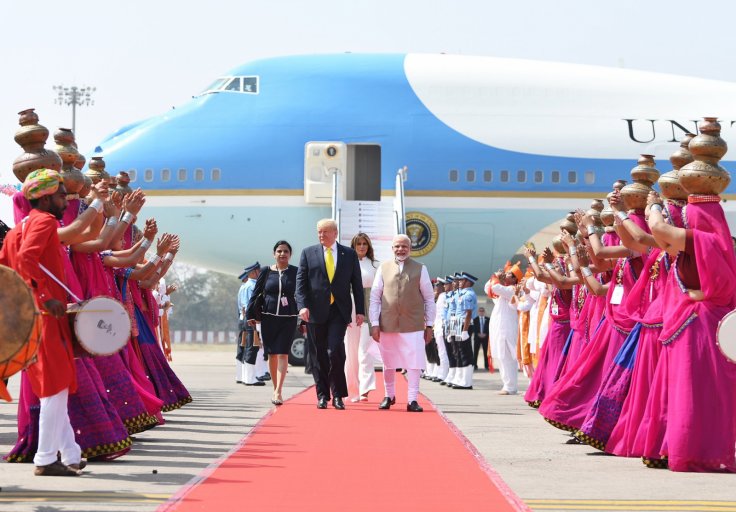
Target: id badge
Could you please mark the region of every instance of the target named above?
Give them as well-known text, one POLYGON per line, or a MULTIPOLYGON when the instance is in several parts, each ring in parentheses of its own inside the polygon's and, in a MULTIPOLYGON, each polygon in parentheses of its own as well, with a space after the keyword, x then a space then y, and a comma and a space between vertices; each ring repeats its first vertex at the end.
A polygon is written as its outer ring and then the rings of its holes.
POLYGON ((551 313, 554 315, 559 315, 559 308, 557 303, 553 303, 551 307, 551 313))
POLYGON ((624 287, 621 285, 616 285, 613 292, 610 300, 610 304, 615 305, 620 305, 622 301, 624 292, 624 287))
POLYGON ((284 306, 288 306, 288 298, 286 296, 282 296, 281 299, 281 305, 284 306))

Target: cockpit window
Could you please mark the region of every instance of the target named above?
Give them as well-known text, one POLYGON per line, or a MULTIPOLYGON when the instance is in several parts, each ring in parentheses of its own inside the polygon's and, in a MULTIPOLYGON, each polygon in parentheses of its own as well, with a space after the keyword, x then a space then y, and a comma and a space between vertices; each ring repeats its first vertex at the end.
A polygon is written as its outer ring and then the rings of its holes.
POLYGON ((226 91, 224 92, 251 94, 258 94, 259 90, 259 77, 255 76, 230 76, 218 78, 200 94, 205 94, 226 91))
POLYGON ((238 92, 242 91, 241 90, 240 86, 241 80, 239 77, 235 77, 225 86, 224 90, 238 92))

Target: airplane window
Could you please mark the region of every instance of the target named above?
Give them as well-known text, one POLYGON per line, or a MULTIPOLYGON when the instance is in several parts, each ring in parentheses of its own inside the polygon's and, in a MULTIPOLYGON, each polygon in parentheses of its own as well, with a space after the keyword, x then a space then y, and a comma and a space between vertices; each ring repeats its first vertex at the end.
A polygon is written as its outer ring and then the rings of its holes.
POLYGON ((161 172, 161 180, 164 181, 170 181, 171 177, 171 173, 170 169, 162 169, 161 172))
POLYGON ((517 173, 517 182, 521 183, 525 183, 527 179, 526 171, 524 170, 518 170, 517 173))
POLYGON ((131 182, 135 182, 137 179, 137 172, 135 169, 131 169, 127 171, 130 177, 131 182))
POLYGON ((586 171, 584 175, 584 183, 590 185, 595 183, 595 172, 593 171, 586 171))
POLYGON ((577 172, 575 171, 568 171, 568 182, 573 184, 577 183, 577 172))
POLYGON ((449 175, 449 181, 452 182, 457 182, 458 180, 458 171, 453 169, 454 170, 450 170, 449 175))
POLYGON ((543 181, 543 171, 539 170, 538 170, 534 172, 534 182, 537 183, 542 183, 543 181))
POLYGON ((221 170, 217 168, 211 170, 211 180, 214 181, 219 181, 221 176, 221 170))
POLYGON ((195 173, 194 177, 195 181, 203 181, 204 177, 204 173, 203 169, 199 168, 197 169, 195 169, 195 173))
POLYGON ((475 182, 475 170, 467 170, 466 175, 466 181, 469 182, 475 182))
POLYGON ((218 78, 211 84, 203 90, 202 94, 209 92, 216 91, 220 89, 229 79, 228 77, 220 77, 222 78, 218 78))
POLYGON ((502 170, 500 173, 500 181, 504 183, 508 182, 509 180, 509 171, 507 170, 502 170))
POLYGON ((483 179, 486 182, 491 182, 492 180, 492 171, 490 170, 484 170, 483 179))
POLYGON ((182 168, 178 170, 178 181, 185 181, 187 178, 187 170, 182 168))
POLYGON ((227 91, 239 92, 241 91, 240 82, 240 77, 236 77, 231 80, 231 82, 223 89, 227 91))
POLYGON ((254 93, 252 94, 258 93, 258 77, 242 77, 243 85, 243 89, 242 87, 243 92, 248 93, 254 93))
POLYGON ((153 170, 151 169, 146 169, 144 175, 144 180, 147 182, 152 182, 153 180, 153 170))
POLYGON ((556 170, 553 170, 551 173, 551 182, 554 183, 559 183, 560 181, 560 172, 556 170))

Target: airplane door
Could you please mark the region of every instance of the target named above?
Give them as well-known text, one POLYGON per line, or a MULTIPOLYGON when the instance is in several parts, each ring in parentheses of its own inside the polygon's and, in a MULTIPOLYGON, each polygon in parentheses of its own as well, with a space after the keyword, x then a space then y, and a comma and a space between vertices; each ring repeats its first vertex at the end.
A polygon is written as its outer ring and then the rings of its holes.
POLYGON ((304 175, 304 197, 306 202, 310 204, 330 204, 333 196, 332 174, 338 173, 341 178, 343 189, 339 193, 344 196, 344 178, 347 167, 347 146, 341 142, 308 142, 305 146, 304 175))
POLYGON ((346 192, 346 199, 354 201, 381 201, 381 146, 376 144, 348 144, 347 149, 346 192))

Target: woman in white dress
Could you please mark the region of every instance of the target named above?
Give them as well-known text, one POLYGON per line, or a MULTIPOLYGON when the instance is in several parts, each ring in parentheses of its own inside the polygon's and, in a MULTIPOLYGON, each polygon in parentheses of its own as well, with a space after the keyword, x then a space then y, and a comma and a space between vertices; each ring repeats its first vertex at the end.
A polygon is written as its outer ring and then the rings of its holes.
MULTIPOLYGON (((377 358, 378 348, 375 342, 370 335, 370 325, 367 318, 360 327, 356 326, 355 317, 355 309, 353 304, 352 323, 348 326, 344 340, 346 352, 345 372, 349 393, 353 402, 366 401, 370 391, 375 389, 375 371, 374 366, 377 358)), ((351 241, 351 248, 355 250, 359 258, 365 297, 368 305, 371 289, 379 263, 375 258, 370 238, 364 233, 357 233, 351 241)))

